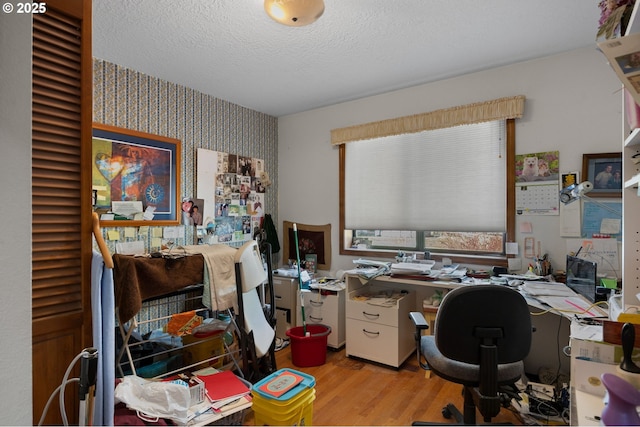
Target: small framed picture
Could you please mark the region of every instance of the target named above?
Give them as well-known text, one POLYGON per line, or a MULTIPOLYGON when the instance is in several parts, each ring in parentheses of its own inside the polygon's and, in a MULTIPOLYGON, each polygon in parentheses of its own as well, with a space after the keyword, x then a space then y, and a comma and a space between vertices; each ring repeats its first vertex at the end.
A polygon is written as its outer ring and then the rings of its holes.
POLYGON ((605 197, 618 198, 622 197, 622 153, 613 153, 583 154, 583 168, 582 175, 585 181, 590 181, 593 185, 593 189, 589 193, 589 197, 605 197))
POLYGON ((306 268, 309 272, 317 273, 317 254, 306 254, 305 256, 306 268))

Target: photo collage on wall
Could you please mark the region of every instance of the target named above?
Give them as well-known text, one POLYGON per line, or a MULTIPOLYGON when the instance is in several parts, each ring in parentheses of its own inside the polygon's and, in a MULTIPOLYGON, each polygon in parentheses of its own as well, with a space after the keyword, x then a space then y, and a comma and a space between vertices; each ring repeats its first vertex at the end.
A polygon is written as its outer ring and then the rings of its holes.
POLYGON ((198 197, 204 199, 204 206, 203 224, 198 230, 198 237, 203 239, 207 243, 223 243, 247 241, 251 239, 254 230, 260 227, 261 221, 264 214, 264 203, 265 187, 260 176, 264 173, 264 161, 261 159, 207 150, 198 150, 198 197), (204 167, 209 173, 201 171, 204 167), (215 172, 210 174, 212 168, 215 172))

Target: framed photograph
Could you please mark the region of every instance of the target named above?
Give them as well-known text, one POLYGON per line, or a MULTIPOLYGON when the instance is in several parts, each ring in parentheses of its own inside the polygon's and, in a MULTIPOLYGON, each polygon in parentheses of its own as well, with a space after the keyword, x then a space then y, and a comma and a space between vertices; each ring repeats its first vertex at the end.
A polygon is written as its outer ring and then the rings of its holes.
POLYGON ((168 226, 180 224, 181 211, 181 202, 179 194, 180 182, 181 142, 176 139, 94 123, 92 135, 92 188, 96 193, 95 209, 101 216, 101 223, 108 227, 121 226, 168 226))
POLYGON ((616 153, 583 154, 583 165, 582 176, 585 181, 590 181, 593 185, 593 190, 589 192, 589 197, 601 197, 622 198, 622 153, 616 153))
POLYGON ((306 269, 311 272, 316 273, 317 271, 317 256, 318 255, 309 253, 305 255, 306 269))
MULTIPOLYGON (((321 225, 309 225, 296 223, 296 227, 298 232, 298 244, 301 263, 307 260, 307 255, 312 254, 317 255, 316 270, 330 270, 331 264, 331 224, 321 225)), ((296 254, 295 237, 293 229, 293 222, 287 221, 283 221, 283 263, 290 259, 295 261, 297 258, 296 254)))

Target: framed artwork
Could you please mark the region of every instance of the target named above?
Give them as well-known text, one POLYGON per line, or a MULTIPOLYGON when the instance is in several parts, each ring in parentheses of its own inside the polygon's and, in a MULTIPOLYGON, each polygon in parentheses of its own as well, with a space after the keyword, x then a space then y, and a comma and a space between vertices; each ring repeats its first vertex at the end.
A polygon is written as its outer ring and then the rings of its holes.
POLYGON ((590 181, 593 185, 593 189, 589 193, 589 197, 605 197, 618 198, 622 197, 622 153, 616 153, 583 154, 583 165, 582 176, 585 181, 590 181))
MULTIPOLYGON (((309 225, 296 223, 298 234, 299 254, 301 262, 306 260, 307 255, 312 254, 317 256, 316 268, 319 270, 330 270, 331 264, 331 224, 321 225, 309 225)), ((293 222, 287 221, 283 221, 283 262, 289 259, 296 260, 295 235, 293 229, 293 222)))
POLYGON ((101 223, 108 227, 121 226, 168 226, 180 224, 181 210, 181 202, 179 194, 180 182, 181 142, 176 139, 94 123, 92 135, 92 188, 95 193, 95 208, 98 213, 105 214, 101 218, 101 223))

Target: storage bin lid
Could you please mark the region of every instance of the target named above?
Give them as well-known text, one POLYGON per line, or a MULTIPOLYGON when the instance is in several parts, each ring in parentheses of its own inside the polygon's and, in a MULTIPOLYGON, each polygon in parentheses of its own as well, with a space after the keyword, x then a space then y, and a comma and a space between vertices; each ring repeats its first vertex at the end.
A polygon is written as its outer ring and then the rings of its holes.
POLYGON ((299 393, 307 389, 315 387, 315 378, 308 374, 288 368, 284 368, 277 371, 271 374, 260 381, 254 384, 252 392, 256 393, 263 398, 284 401, 288 400, 294 397, 299 393), (284 393, 279 392, 284 391, 284 393))

